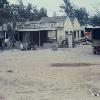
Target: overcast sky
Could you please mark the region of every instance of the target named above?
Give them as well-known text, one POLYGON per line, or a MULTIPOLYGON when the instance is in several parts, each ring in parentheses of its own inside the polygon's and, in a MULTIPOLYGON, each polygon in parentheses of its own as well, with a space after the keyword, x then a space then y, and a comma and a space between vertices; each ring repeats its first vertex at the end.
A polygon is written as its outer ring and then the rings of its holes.
MULTIPOLYGON (((57 15, 62 15, 64 14, 60 12, 60 8, 59 7, 62 3, 63 5, 63 0, 23 0, 24 5, 25 4, 30 3, 36 6, 37 6, 37 8, 45 7, 47 9, 49 17, 50 16, 54 15, 53 14, 54 11, 55 13, 56 11, 57 15)), ((86 11, 89 11, 89 13, 94 14, 95 12, 94 8, 97 8, 98 9, 100 4, 100 0, 72 0, 70 1, 78 7, 84 7, 88 10, 86 11)), ((15 3, 19 0, 7 0, 12 3, 15 3)))

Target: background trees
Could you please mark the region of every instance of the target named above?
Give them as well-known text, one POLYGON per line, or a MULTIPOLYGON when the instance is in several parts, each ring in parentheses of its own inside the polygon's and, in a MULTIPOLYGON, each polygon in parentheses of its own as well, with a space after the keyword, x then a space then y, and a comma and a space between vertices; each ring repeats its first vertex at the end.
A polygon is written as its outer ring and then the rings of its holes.
POLYGON ((37 7, 32 6, 30 3, 26 6, 25 6, 21 0, 20 1, 18 5, 12 4, 11 6, 10 4, 11 11, 13 14, 14 19, 15 17, 15 21, 21 22, 29 20, 27 21, 34 21, 39 20, 43 17, 46 17, 47 15, 47 10, 44 8, 42 8, 38 10, 37 7))
MULTIPOLYGON (((90 24, 94 26, 100 26, 100 9, 95 8, 96 14, 91 17, 90 18, 90 24)), ((100 7, 100 4, 99 5, 100 7)))
MULTIPOLYGON (((19 3, 17 4, 8 4, 10 3, 6 0, 0 0, 0 25, 4 26, 3 25, 4 23, 13 22, 13 23, 18 22, 24 22, 28 20, 29 21, 35 21, 39 20, 43 17, 47 17, 47 10, 45 8, 37 9, 37 7, 33 6, 31 6, 33 5, 29 3, 29 4, 25 6, 22 1, 23 0, 19 0, 19 3)), ((73 4, 69 1, 71 0, 63 0, 64 2, 65 3, 61 5, 60 8, 63 9, 63 10, 66 14, 68 16, 71 18, 75 18, 76 17, 79 21, 81 24, 82 25, 88 24, 95 25, 99 26, 100 24, 100 12, 97 8, 98 12, 97 10, 97 14, 96 14, 91 17, 88 12, 87 12, 85 8, 78 8, 73 4)))
POLYGON ((81 25, 82 25, 88 24, 89 15, 85 8, 76 8, 78 9, 74 9, 74 12, 75 16, 79 21, 81 25))
POLYGON ((69 1, 71 0, 63 0, 64 2, 65 3, 61 5, 60 8, 63 9, 66 15, 71 18, 77 18, 79 21, 81 25, 87 24, 88 17, 89 15, 86 10, 85 8, 78 8, 69 1))
POLYGON ((90 24, 94 26, 100 26, 100 15, 97 14, 95 15, 94 16, 90 18, 90 24))
POLYGON ((2 33, 4 33, 3 29, 3 25, 6 21, 7 23, 7 20, 9 20, 10 15, 7 10, 7 5, 9 4, 7 0, 0 0, 0 26, 2 27, 2 31, 0 35, 1 37, 0 38, 2 41, 2 49, 4 49, 4 44, 5 46, 4 42, 4 38, 6 36, 2 33))
POLYGON ((3 23, 6 23, 7 21, 11 22, 15 21, 16 22, 21 22, 29 20, 30 21, 40 20, 42 17, 46 17, 47 15, 47 10, 44 8, 42 8, 38 10, 37 7, 32 6, 30 3, 26 6, 23 4, 22 0, 19 0, 19 4, 9 4, 7 0, 0 0, 0 22, 1 24, 3 20, 3 23))
POLYGON ((0 8, 4 8, 5 4, 8 4, 8 1, 6 0, 0 0, 0 8))
POLYGON ((60 8, 63 9, 67 16, 72 17, 73 19, 74 15, 74 6, 72 6, 72 3, 71 5, 70 0, 63 0, 64 2, 65 3, 61 5, 60 8))
POLYGON ((87 25, 87 24, 95 26, 100 26, 100 13, 99 9, 96 9, 94 8, 96 12, 96 14, 92 16, 90 16, 90 15, 85 8, 78 8, 69 1, 71 0, 63 0, 64 2, 65 3, 61 5, 60 8, 63 9, 63 10, 67 16, 69 16, 71 18, 75 18, 76 17, 82 26, 83 25, 87 25))

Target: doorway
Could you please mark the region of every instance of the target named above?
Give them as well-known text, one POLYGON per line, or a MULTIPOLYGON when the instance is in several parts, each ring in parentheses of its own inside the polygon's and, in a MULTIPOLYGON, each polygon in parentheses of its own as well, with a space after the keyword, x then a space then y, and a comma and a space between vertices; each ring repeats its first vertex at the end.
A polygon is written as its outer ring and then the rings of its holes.
POLYGON ((41 45, 39 46, 43 46, 43 44, 48 42, 48 32, 46 31, 37 31, 35 32, 30 32, 30 40, 31 44, 36 44, 37 46, 41 45))

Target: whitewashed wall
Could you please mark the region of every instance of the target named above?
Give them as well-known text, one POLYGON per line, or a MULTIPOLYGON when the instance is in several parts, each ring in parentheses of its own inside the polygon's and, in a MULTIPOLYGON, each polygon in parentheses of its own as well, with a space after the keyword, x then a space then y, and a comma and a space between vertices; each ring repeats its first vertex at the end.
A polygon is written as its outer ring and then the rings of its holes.
POLYGON ((76 40, 80 40, 81 38, 81 29, 82 29, 80 25, 80 24, 76 18, 75 18, 73 22, 73 27, 75 32, 76 30, 76 40))
POLYGON ((48 37, 51 38, 56 38, 56 32, 52 30, 53 31, 48 31, 48 37))
POLYGON ((65 35, 64 28, 59 28, 57 31, 57 38, 60 43, 62 40, 65 40, 65 35))

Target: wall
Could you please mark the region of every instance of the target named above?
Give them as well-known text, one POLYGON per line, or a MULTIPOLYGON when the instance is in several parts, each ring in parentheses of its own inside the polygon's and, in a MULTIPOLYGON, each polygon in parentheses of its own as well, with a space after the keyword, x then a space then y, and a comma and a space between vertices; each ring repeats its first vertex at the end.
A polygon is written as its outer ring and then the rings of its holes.
MULTIPOLYGON (((63 28, 58 28, 57 31, 57 41, 61 42, 61 41, 65 39, 65 33, 63 28)), ((54 39, 56 39, 56 31, 48 31, 48 37, 54 39)))
MULTIPOLYGON (((61 41, 66 39, 67 37, 66 32, 71 33, 69 32, 73 32, 73 26, 71 20, 68 18, 66 18, 66 20, 60 24, 63 24, 63 27, 62 28, 58 28, 57 31, 57 38, 58 42, 62 42, 61 41)), ((56 32, 54 31, 48 31, 48 37, 52 37, 52 38, 56 37, 56 32)))
POLYGON ((81 32, 82 28, 81 28, 80 24, 77 19, 74 19, 73 24, 74 31, 76 32, 76 38, 75 36, 76 41, 80 40, 81 38, 81 32))
POLYGON ((65 40, 65 33, 64 28, 58 28, 57 31, 57 39, 60 43, 62 40, 65 40))
POLYGON ((56 32, 52 30, 53 31, 48 31, 48 37, 54 39, 56 38, 56 32))

